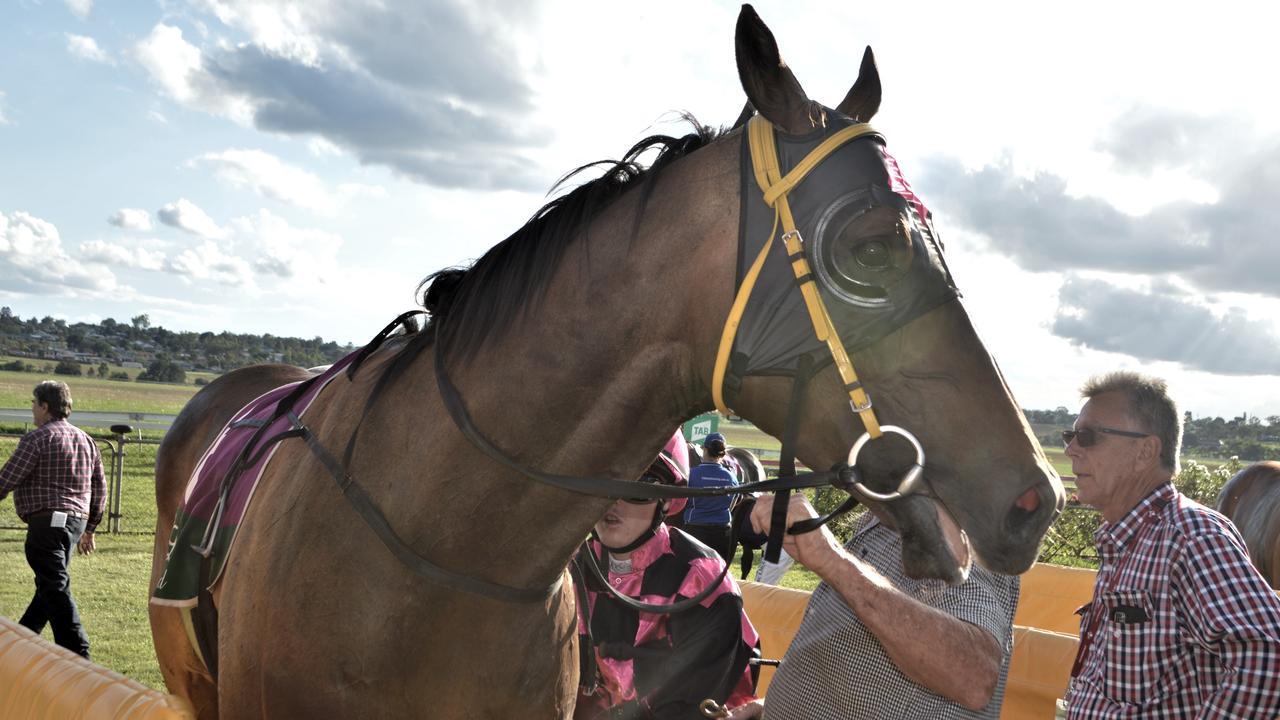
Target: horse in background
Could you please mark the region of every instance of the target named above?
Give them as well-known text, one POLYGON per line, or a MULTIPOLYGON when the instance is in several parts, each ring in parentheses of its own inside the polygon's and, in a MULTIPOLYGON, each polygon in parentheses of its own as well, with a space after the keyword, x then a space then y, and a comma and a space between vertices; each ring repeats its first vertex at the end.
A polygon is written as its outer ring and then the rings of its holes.
POLYGON ((1259 572, 1272 588, 1280 590, 1280 462, 1266 461, 1252 464, 1236 473, 1223 487, 1216 502, 1217 510, 1233 521, 1245 540, 1251 560, 1259 572))

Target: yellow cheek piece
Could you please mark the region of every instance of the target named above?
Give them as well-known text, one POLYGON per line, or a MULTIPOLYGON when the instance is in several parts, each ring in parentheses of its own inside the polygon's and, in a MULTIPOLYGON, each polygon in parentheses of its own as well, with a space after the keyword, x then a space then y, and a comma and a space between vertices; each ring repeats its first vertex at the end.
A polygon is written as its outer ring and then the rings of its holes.
POLYGON ((817 164, 848 141, 876 132, 868 124, 859 123, 844 128, 825 140, 783 177, 780 170, 773 127, 769 121, 758 115, 749 121, 747 129, 754 173, 766 204, 776 210, 771 234, 750 267, 738 291, 723 329, 713 374, 712 392, 716 408, 725 415, 733 414, 724 401, 723 384, 732 347, 748 300, 763 266, 773 239, 779 239, 783 243, 804 300, 817 340, 826 343, 850 398, 851 409, 859 416, 870 438, 881 437, 882 432, 870 398, 862 387, 819 293, 804 251, 804 241, 796 227, 786 196, 817 164), (783 232, 778 236, 779 225, 783 232))

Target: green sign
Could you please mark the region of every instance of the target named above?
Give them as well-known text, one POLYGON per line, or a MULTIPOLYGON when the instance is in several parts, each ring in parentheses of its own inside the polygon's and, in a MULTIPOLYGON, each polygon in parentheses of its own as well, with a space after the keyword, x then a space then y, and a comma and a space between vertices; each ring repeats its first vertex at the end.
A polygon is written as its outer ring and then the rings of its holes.
POLYGON ((693 418, 686 422, 682 427, 685 438, 692 442, 701 443, 710 434, 718 430, 720 419, 719 413, 707 413, 693 418))

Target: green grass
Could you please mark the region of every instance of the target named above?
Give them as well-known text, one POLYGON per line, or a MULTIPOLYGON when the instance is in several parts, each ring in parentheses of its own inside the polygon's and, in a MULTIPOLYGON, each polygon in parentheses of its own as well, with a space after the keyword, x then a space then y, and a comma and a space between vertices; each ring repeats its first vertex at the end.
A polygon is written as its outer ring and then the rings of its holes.
POLYGON ((749 423, 745 422, 738 422, 722 421, 719 426, 718 431, 724 435, 728 445, 747 448, 755 450, 769 450, 776 451, 780 449, 780 441, 749 423))
MULTIPOLYGON (((150 638, 146 599, 152 547, 152 534, 101 534, 96 535, 97 551, 90 557, 76 556, 71 565, 72 588, 91 646, 94 661, 155 689, 165 690, 150 638)), ((16 620, 21 617, 31 597, 33 586, 33 575, 25 560, 23 546, 26 532, 15 530, 0 530, 0 614, 16 620)), ((42 635, 52 642, 52 631, 47 627, 42 635)), ((5 512, 12 514, 12 506, 6 502, 5 512)))
POLYGON ((0 371, 0 408, 26 408, 30 406, 33 388, 40 381, 51 378, 65 381, 70 387, 75 409, 84 411, 176 414, 200 388, 193 385, 127 382, 96 378, 60 376, 8 371, 0 371))
POLYGON ((1045 447, 1044 451, 1047 458, 1061 476, 1068 476, 1073 474, 1070 459, 1066 457, 1064 449, 1060 447, 1045 447))

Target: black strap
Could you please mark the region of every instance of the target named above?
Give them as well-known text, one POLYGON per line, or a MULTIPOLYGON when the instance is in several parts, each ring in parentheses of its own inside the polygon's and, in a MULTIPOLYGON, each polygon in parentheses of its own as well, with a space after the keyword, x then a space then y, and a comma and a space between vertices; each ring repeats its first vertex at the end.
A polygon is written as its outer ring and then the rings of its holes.
POLYGON ((576 599, 579 610, 579 617, 583 618, 583 625, 585 629, 585 643, 580 641, 579 649, 580 669, 580 687, 584 695, 591 696, 595 694, 600 685, 601 678, 599 668, 594 656, 594 642, 591 624, 591 607, 586 585, 586 577, 581 565, 577 555, 568 564, 574 586, 576 599))
POLYGON ((799 488, 822 487, 839 481, 839 473, 834 471, 802 473, 790 478, 769 480, 726 487, 691 488, 604 478, 594 478, 547 473, 525 467, 493 444, 475 427, 456 388, 449 379, 443 366, 442 351, 437 346, 434 361, 436 380, 443 404, 457 427, 470 443, 492 460, 524 476, 547 485, 589 496, 634 499, 688 498, 693 497, 717 497, 761 491, 773 492, 783 488, 799 488))
POLYGON ((312 451, 328 471, 359 515, 393 555, 403 564, 417 574, 451 589, 514 603, 544 602, 562 586, 563 573, 549 586, 537 588, 516 588, 452 572, 437 565, 421 556, 398 536, 376 504, 364 489, 296 416, 290 413, 289 418, 312 451))
POLYGON ((851 494, 841 505, 831 512, 816 518, 796 522, 789 528, 788 533, 794 535, 802 534, 816 530, 837 517, 846 514, 859 504, 858 498, 851 494))
MULTIPOLYGON (((780 448, 779 478, 795 477, 795 443, 805 398, 805 392, 813 369, 813 357, 809 354, 804 354, 799 359, 794 378, 787 419, 780 448)), ((770 532, 764 554, 764 561, 775 564, 779 563, 790 500, 790 490, 781 490, 776 493, 772 508, 770 532)))
POLYGON ((361 349, 346 370, 348 379, 352 379, 363 362, 379 348, 389 335, 411 318, 420 315, 427 314, 425 310, 410 310, 402 313, 389 323, 367 344, 361 349))
POLYGON ((202 556, 198 567, 197 604, 192 610, 192 618, 193 632, 206 668, 216 683, 218 676, 218 616, 210 588, 211 578, 211 556, 202 556))
MULTIPOLYGON (((621 593, 613 588, 601 568, 599 562, 588 543, 584 543, 578 554, 593 576, 606 591, 625 606, 638 611, 661 614, 673 614, 688 610, 696 606, 712 594, 721 585, 729 570, 730 564, 726 562, 724 568, 714 582, 692 597, 668 604, 660 603, 648 603, 636 600, 621 593)), ((737 528, 734 527, 735 536, 737 528)))

